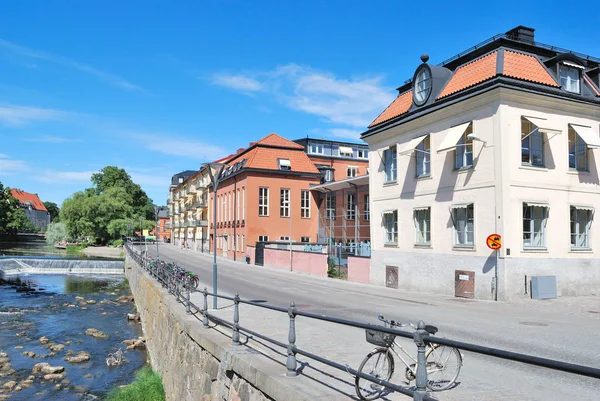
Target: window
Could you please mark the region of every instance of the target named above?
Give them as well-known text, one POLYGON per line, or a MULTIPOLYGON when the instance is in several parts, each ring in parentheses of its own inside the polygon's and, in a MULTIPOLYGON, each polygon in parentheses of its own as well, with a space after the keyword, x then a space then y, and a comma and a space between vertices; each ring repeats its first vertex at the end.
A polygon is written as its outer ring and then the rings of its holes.
POLYGON ((242 187, 242 196, 241 200, 242 204, 242 220, 245 220, 245 187, 242 187))
POLYGON ((568 140, 569 148, 569 168, 574 170, 581 171, 588 171, 587 148, 587 144, 577 133, 570 125, 569 127, 569 136, 568 140))
POLYGON ((301 218, 310 218, 310 191, 306 190, 302 190, 301 193, 301 218))
POLYGON ((238 252, 239 250, 239 235, 236 235, 235 238, 235 251, 238 252))
POLYGON ((474 208, 472 203, 467 205, 453 207, 451 211, 451 215, 454 227, 454 246, 459 247, 474 247, 474 208))
POLYGON ((301 238, 301 242, 304 243, 309 243, 310 241, 310 237, 306 236, 302 236, 301 238))
POLYGON ((546 245, 545 230, 547 218, 547 207, 539 205, 533 205, 525 203, 523 205, 523 248, 545 248, 546 245))
POLYGON ((416 176, 421 177, 430 176, 430 136, 428 135, 416 146, 416 176))
POLYGON ((288 236, 280 236, 280 241, 290 241, 290 237, 288 236))
POLYGON ((455 151, 455 159, 454 168, 458 170, 459 169, 464 169, 469 168, 473 166, 473 141, 466 136, 473 133, 472 124, 469 125, 461 137, 457 144, 455 151))
POLYGON ((528 165, 542 167, 545 165, 544 150, 544 137, 543 133, 539 131, 537 126, 532 123, 525 118, 521 118, 522 136, 522 165, 528 165))
POLYGON ((269 214, 269 199, 268 201, 269 193, 269 188, 267 187, 260 187, 259 190, 259 216, 268 216, 269 214))
POLYGON ((227 221, 231 221, 232 219, 232 201, 231 190, 227 195, 227 221))
POLYGON ((237 190, 237 195, 235 199, 236 207, 236 213, 235 220, 240 220, 240 189, 237 190))
POLYGON ((267 236, 260 235, 259 237, 258 235, 258 242, 267 242, 269 241, 269 237, 267 236))
POLYGON ((351 147, 343 146, 339 146, 339 152, 340 156, 344 156, 351 157, 353 156, 353 150, 351 147))
POLYGON ((335 220, 336 216, 336 196, 332 194, 328 196, 326 200, 326 219, 331 220, 335 220))
POLYGON ((430 207, 425 208, 414 209, 415 238, 415 245, 430 245, 431 241, 430 232, 430 207))
POLYGON ((278 159, 279 169, 279 170, 283 170, 290 171, 291 169, 291 164, 289 159, 278 159))
POLYGON ((322 154, 324 153, 323 148, 323 144, 315 143, 311 143, 310 146, 310 153, 315 154, 322 154))
POLYGON ((280 217, 290 217, 290 190, 288 189, 281 189, 280 192, 280 217))
POLYGON ((364 195, 364 219, 365 221, 369 221, 370 219, 370 210, 369 199, 369 195, 364 195))
POLYGON ((397 179, 397 159, 396 146, 392 146, 384 151, 384 163, 385 179, 385 183, 395 182, 397 179))
POLYGON ((355 194, 348 194, 347 197, 347 215, 346 213, 347 220, 355 220, 356 213, 355 194))
POLYGON ((590 247, 589 234, 591 223, 593 216, 593 210, 590 208, 583 208, 574 206, 570 206, 570 221, 571 249, 589 249, 590 247))
POLYGON ((325 182, 329 182, 333 181, 334 177, 333 170, 329 169, 328 168, 325 172, 324 178, 325 182))
POLYGON ((579 68, 569 66, 562 64, 564 65, 560 65, 560 83, 563 88, 569 92, 580 93, 580 73, 579 68))
POLYGON ((368 159, 368 150, 364 149, 358 149, 358 154, 357 152, 358 158, 363 159, 368 159))
POLYGON ((397 210, 393 211, 384 212, 383 217, 383 223, 385 231, 385 235, 384 242, 386 244, 392 244, 396 245, 398 242, 398 214, 397 210))
POLYGON ((244 252, 245 252, 245 246, 244 248, 245 240, 245 235, 242 234, 241 237, 241 251, 244 252))
POLYGON ((356 177, 358 173, 358 167, 354 166, 348 166, 347 169, 347 177, 356 177))

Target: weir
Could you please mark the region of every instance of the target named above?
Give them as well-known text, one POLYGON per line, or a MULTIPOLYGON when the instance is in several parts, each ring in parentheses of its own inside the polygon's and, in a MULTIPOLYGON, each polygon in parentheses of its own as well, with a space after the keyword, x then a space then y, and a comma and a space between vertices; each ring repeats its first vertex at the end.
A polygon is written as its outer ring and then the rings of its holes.
POLYGON ((124 262, 120 260, 73 259, 64 258, 22 257, 0 257, 0 277, 24 273, 43 274, 65 274, 69 273, 76 274, 122 274, 124 271, 124 262))

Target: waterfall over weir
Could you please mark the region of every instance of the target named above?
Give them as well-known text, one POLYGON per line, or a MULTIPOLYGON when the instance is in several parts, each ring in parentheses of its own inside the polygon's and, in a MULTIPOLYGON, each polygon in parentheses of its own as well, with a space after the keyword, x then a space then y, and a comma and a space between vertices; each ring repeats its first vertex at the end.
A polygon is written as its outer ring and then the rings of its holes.
POLYGON ((124 270, 124 262, 120 260, 71 259, 24 257, 2 257, 0 260, 0 277, 7 275, 13 275, 23 273, 48 274, 123 274, 124 270))

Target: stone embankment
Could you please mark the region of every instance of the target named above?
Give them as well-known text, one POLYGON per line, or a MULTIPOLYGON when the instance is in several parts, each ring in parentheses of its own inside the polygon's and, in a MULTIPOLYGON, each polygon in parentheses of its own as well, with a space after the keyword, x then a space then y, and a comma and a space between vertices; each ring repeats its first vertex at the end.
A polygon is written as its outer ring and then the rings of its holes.
POLYGON ((302 375, 291 378, 285 376, 285 367, 248 347, 243 345, 233 346, 227 330, 218 327, 206 329, 202 327, 201 316, 188 315, 181 304, 142 269, 137 266, 131 259, 127 259, 125 269, 141 320, 149 356, 154 370, 161 376, 168 400, 176 401, 187 400, 216 401, 261 401, 274 400, 297 401, 311 401, 319 399, 336 400, 331 391, 302 375))

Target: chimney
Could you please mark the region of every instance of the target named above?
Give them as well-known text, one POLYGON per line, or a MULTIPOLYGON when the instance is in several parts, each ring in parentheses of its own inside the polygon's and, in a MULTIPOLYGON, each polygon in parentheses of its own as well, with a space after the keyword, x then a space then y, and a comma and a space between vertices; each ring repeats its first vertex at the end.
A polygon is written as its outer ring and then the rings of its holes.
POLYGON ((534 44, 534 33, 535 29, 527 27, 520 25, 506 32, 506 34, 509 39, 530 44, 534 44))

